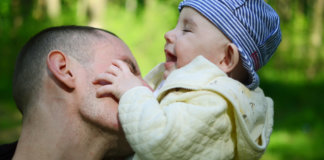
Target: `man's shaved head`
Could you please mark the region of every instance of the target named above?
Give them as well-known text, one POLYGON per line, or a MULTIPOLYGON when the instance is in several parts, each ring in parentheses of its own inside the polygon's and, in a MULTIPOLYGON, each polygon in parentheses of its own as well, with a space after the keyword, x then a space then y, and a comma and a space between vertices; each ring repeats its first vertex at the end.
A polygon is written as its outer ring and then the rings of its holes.
POLYGON ((19 109, 22 113, 26 112, 27 107, 38 97, 38 92, 41 86, 41 82, 43 77, 47 70, 46 61, 48 54, 52 51, 58 50, 64 53, 68 56, 71 56, 82 64, 86 64, 86 63, 91 61, 93 57, 91 53, 92 46, 101 40, 107 39, 107 33, 111 35, 116 36, 115 35, 107 31, 95 28, 82 26, 62 26, 60 27, 54 27, 46 29, 42 31, 30 39, 25 45, 22 49, 17 59, 16 64, 13 80, 13 96, 17 105, 19 109))

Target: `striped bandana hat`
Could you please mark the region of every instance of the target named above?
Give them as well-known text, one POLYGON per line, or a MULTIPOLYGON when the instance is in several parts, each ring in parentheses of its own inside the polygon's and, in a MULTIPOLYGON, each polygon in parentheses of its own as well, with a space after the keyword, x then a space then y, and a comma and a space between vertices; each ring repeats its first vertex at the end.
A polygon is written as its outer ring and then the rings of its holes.
POLYGON ((209 20, 219 29, 238 47, 244 67, 249 73, 251 83, 247 85, 248 88, 253 89, 257 88, 259 84, 259 77, 256 72, 259 69, 267 63, 277 48, 281 41, 280 20, 276 12, 263 0, 185 0, 180 3, 178 8, 181 13, 182 7, 189 7, 193 8, 209 20))

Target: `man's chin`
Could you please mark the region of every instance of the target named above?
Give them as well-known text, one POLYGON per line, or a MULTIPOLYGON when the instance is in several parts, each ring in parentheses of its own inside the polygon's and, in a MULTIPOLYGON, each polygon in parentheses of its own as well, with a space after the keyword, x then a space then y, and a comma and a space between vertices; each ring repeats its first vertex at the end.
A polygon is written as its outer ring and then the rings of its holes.
POLYGON ((131 148, 127 141, 123 138, 121 138, 120 141, 118 141, 116 146, 113 148, 109 148, 105 155, 103 159, 106 160, 118 160, 133 159, 131 158, 134 154, 134 152, 131 148))

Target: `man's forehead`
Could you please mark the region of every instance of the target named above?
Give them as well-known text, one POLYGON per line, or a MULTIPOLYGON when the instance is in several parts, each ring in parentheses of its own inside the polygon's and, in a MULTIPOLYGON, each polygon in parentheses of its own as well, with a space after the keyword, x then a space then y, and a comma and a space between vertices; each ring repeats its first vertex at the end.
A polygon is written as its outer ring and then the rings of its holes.
POLYGON ((109 64, 107 63, 110 62, 115 59, 118 59, 124 61, 130 68, 134 74, 140 73, 138 68, 137 63, 134 57, 129 49, 125 43, 118 38, 116 36, 115 38, 111 38, 111 39, 107 41, 107 40, 100 41, 99 43, 95 44, 94 50, 97 61, 97 62, 105 64, 109 64))
POLYGON ((118 38, 108 34, 107 32, 104 37, 96 40, 96 43, 93 44, 93 49, 95 52, 96 53, 100 53, 105 52, 103 53, 108 54, 111 56, 116 56, 125 54, 129 54, 129 51, 127 47, 124 43, 123 41, 122 41, 118 38))

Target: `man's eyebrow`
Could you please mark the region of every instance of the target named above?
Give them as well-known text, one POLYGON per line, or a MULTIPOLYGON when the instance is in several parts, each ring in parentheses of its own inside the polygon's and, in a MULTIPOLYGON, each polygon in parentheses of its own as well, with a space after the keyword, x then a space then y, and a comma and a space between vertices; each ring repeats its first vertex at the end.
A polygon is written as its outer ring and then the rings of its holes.
POLYGON ((123 59, 123 61, 129 65, 131 71, 134 75, 138 75, 140 73, 137 69, 135 64, 133 63, 134 62, 129 59, 123 59))

